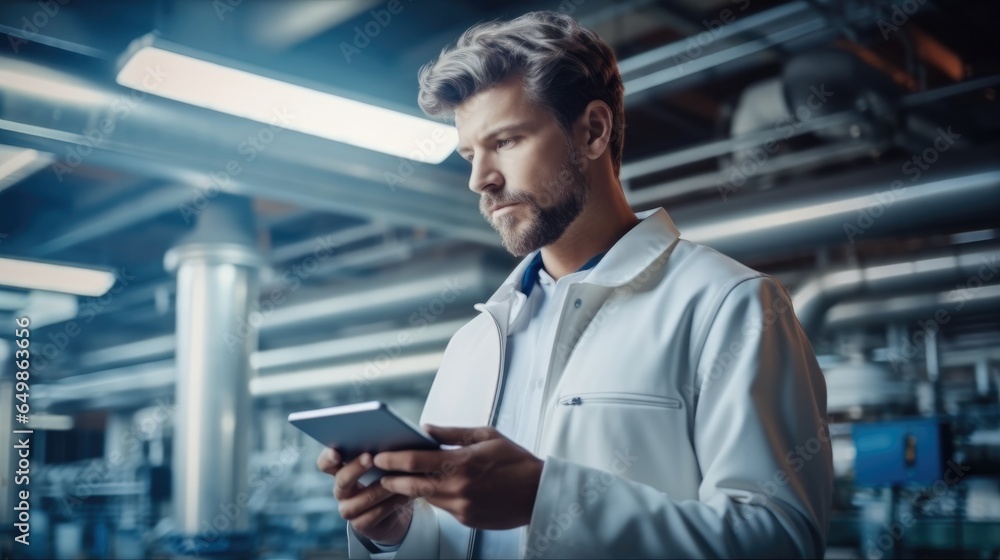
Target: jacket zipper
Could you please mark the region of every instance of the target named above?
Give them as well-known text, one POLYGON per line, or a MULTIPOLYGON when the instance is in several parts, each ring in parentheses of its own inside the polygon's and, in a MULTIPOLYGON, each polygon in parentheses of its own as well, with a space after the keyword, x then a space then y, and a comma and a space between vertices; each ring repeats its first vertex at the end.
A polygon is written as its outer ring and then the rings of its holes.
MULTIPOLYGON (((492 427, 495 423, 498 410, 498 405, 502 396, 502 392, 504 388, 505 364, 506 341, 499 323, 496 317, 484 306, 482 311, 489 315, 493 322, 500 342, 500 356, 499 371, 497 379, 497 387, 488 420, 488 425, 492 427)), ((477 530, 473 527, 470 532, 469 541, 467 552, 467 559, 472 560, 476 538, 477 530)))
POLYGON ((582 393, 575 395, 568 395, 559 399, 559 405, 572 406, 587 404, 628 404, 654 406, 668 408, 681 408, 681 403, 679 399, 668 397, 650 396, 646 395, 623 393, 582 393))

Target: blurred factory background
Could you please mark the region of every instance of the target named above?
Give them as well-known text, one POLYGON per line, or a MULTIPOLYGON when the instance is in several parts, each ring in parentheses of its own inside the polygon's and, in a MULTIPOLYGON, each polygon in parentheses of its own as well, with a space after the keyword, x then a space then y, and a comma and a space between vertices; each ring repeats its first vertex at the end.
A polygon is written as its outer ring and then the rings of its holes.
POLYGON ((787 286, 826 374, 837 482, 827 557, 997 558, 1000 553, 1000 69, 1000 3, 975 1, 587 0, 448 2, 433 0, 4 1, 0 6, 0 293, 0 462, 4 467, 0 514, 4 558, 135 558, 227 554, 268 559, 345 557, 345 523, 337 514, 330 477, 315 469, 319 446, 286 423, 290 411, 378 398, 416 420, 448 339, 515 266, 467 190, 469 166, 453 153, 453 129, 418 120, 416 70, 471 24, 545 8, 570 13, 614 46, 625 81, 627 126, 622 183, 635 210, 665 206, 685 236, 775 276, 787 286), (13 429, 33 429, 30 479, 31 547, 11 544, 17 515, 13 429), (30 317, 30 421, 17 424, 16 332, 16 318, 30 317), (358 103, 332 125, 282 103, 309 94, 332 94, 358 103), (422 138, 381 153, 413 124, 422 138), (37 269, 38 262, 75 268, 37 269))

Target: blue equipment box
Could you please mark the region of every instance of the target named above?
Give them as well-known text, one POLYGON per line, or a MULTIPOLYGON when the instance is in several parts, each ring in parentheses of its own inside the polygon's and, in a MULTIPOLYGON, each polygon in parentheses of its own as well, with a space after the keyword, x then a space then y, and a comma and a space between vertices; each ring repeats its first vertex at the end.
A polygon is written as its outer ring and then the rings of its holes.
POLYGON ((932 484, 943 476, 945 461, 951 456, 951 444, 946 426, 936 418, 916 418, 911 420, 853 424, 852 435, 856 447, 855 466, 855 484, 859 486, 873 486, 903 484, 932 484))

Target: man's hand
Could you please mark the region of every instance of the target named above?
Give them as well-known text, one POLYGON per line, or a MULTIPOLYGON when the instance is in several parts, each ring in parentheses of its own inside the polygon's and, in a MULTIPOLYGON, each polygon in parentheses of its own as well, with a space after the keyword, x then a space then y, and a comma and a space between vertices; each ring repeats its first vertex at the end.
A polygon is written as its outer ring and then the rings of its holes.
POLYGON ((425 424, 423 428, 441 443, 462 446, 451 450, 382 452, 374 457, 375 466, 386 471, 403 471, 414 475, 385 476, 381 480, 381 488, 410 497, 423 497, 430 503, 447 511, 466 526, 482 529, 506 529, 527 525, 530 521, 544 462, 514 443, 491 427, 471 428, 439 427, 425 424))
POLYGON ((372 467, 372 456, 366 452, 344 465, 339 454, 332 448, 326 448, 317 459, 317 466, 321 471, 335 476, 333 493, 339 504, 339 514, 350 523, 356 531, 369 539, 388 546, 398 544, 405 536, 408 531, 413 512, 413 498, 403 495, 395 494, 378 484, 372 484, 366 488, 358 483, 358 478, 372 467))

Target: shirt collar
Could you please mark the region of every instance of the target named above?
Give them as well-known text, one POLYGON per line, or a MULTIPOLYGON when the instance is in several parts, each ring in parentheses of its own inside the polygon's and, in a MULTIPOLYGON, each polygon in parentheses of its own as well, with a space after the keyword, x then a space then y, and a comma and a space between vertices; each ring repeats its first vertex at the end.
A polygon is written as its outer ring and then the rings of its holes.
MULTIPOLYGON (((664 256, 680 237, 680 233, 663 207, 640 212, 635 214, 641 221, 629 231, 605 253, 583 282, 609 287, 616 287, 626 284, 644 271, 658 259, 664 256)), ((493 302, 509 298, 523 283, 528 268, 536 259, 541 260, 539 249, 522 260, 488 301, 493 302)), ((538 278, 536 269, 532 278, 538 278)))
MULTIPOLYGON (((521 292, 530 297, 532 290, 537 283, 539 277, 539 273, 543 268, 543 264, 541 250, 534 252, 521 280, 521 292)), ((593 257, 577 270, 577 272, 588 270, 596 266, 607 253, 607 250, 593 257)))

